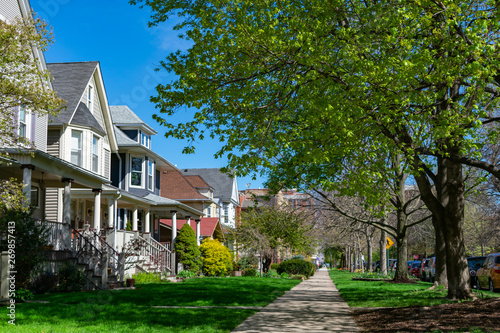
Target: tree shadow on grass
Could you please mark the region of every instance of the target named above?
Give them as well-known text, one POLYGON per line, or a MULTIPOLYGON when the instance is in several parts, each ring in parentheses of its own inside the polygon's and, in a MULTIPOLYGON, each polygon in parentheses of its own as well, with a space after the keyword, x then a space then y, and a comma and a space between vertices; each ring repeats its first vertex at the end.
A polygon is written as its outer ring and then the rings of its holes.
MULTIPOLYGON (((242 322, 246 318, 258 310, 214 308, 208 309, 161 309, 142 306, 135 306, 131 304, 116 305, 93 303, 84 303, 63 306, 53 303, 44 304, 34 303, 26 303, 17 305, 16 315, 17 315, 15 332, 21 329, 32 332, 41 331, 47 327, 56 332, 86 332, 90 331, 111 332, 196 332, 229 332, 242 322)), ((7 332, 9 327, 0 323, 0 330, 7 332)))

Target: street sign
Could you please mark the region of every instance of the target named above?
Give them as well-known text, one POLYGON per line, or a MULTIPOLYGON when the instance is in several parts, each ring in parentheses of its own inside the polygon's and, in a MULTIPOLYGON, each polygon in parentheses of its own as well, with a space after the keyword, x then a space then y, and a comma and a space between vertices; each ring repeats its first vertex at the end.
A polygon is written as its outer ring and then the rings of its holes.
POLYGON ((394 243, 388 236, 387 238, 386 249, 389 249, 394 243))

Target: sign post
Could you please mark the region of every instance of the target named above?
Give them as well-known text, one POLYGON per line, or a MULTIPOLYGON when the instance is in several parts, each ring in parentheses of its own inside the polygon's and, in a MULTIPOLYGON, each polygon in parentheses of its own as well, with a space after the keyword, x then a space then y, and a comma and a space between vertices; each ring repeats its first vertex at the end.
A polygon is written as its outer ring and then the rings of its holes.
POLYGON ((389 274, 389 248, 395 243, 388 237, 387 236, 386 243, 386 252, 387 270, 387 274, 389 274))

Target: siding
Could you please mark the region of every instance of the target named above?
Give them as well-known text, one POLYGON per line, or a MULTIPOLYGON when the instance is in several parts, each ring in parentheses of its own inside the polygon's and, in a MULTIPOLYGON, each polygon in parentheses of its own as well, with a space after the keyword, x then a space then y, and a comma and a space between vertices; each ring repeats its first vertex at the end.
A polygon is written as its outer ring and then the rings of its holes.
POLYGON ((35 115, 32 115, 32 120, 35 124, 33 141, 34 141, 36 148, 44 152, 47 152, 47 128, 48 116, 44 115, 46 116, 39 117, 35 115))
POLYGON ((47 153, 53 156, 58 157, 60 156, 60 142, 61 134, 60 130, 49 130, 47 136, 47 153))
POLYGON ((110 150, 104 149, 104 172, 103 176, 107 178, 106 179, 110 180, 111 159, 111 157, 110 150))
POLYGON ((0 0, 0 14, 2 15, 9 20, 13 20, 14 18, 19 17, 21 16, 21 12, 17 1, 13 0, 0 0))
POLYGON ((47 220, 52 221, 57 221, 58 217, 58 210, 57 212, 58 206, 58 188, 47 188, 46 191, 46 216, 47 220))

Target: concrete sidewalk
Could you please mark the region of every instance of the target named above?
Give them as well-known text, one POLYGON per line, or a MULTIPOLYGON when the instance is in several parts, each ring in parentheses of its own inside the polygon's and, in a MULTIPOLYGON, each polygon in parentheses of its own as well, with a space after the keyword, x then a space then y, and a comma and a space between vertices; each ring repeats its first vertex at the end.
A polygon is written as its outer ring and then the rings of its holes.
POLYGON ((330 278, 326 269, 319 269, 314 276, 296 286, 257 313, 247 319, 231 332, 354 332, 361 332, 352 317, 350 308, 340 295, 334 284, 330 278))

